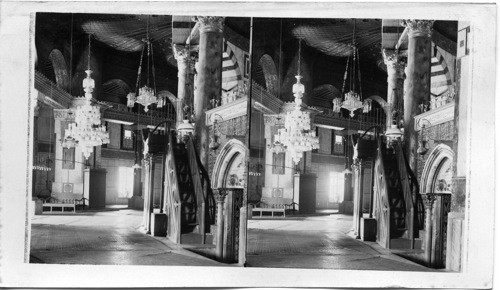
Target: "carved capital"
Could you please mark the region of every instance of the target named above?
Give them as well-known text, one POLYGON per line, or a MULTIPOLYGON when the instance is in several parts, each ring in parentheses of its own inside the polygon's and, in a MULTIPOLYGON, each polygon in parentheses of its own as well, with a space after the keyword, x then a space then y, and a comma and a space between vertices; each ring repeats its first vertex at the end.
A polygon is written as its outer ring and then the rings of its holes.
POLYGON ((432 193, 421 194, 423 202, 426 209, 432 209, 435 201, 436 199, 436 194, 432 193))
POLYGON ((352 169, 355 173, 358 173, 360 170, 362 165, 360 161, 358 160, 360 159, 355 159, 353 164, 351 165, 352 169))
POLYGON ((406 64, 403 57, 404 55, 396 50, 383 49, 383 53, 384 63, 386 64, 387 68, 388 78, 395 77, 399 78, 403 78, 405 66, 406 64))
POLYGON ((72 110, 68 109, 54 109, 54 119, 56 120, 69 121, 73 121, 74 119, 74 114, 72 110))
POLYGON ((143 161, 143 163, 142 163, 145 168, 148 168, 152 163, 152 156, 149 154, 145 154, 143 161))
POLYGON ((194 20, 198 22, 199 23, 199 27, 200 33, 213 32, 223 33, 224 21, 225 17, 213 16, 196 16, 194 20))
POLYGON ((264 115, 264 122, 265 124, 274 125, 284 125, 284 116, 282 115, 264 115))
POLYGON ((188 49, 185 45, 173 44, 172 43, 172 48, 174 55, 175 59, 177 60, 178 64, 183 62, 187 62, 189 54, 189 50, 188 49))
POLYGON ((227 193, 226 189, 220 188, 218 189, 213 189, 214 197, 217 203, 224 203, 225 198, 227 194, 227 193))
POLYGON ((406 20, 402 20, 402 25, 408 28, 408 35, 409 37, 416 36, 422 36, 431 37, 432 33, 432 28, 434 21, 435 20, 421 20, 410 19, 406 20))

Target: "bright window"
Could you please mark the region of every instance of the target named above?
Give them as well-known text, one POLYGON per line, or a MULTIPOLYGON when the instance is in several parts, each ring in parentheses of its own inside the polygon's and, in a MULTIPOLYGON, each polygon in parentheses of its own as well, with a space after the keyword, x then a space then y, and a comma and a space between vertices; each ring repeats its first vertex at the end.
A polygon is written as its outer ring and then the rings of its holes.
POLYGON ((339 203, 343 201, 344 191, 344 174, 341 172, 330 172, 330 183, 329 202, 332 203, 339 203))
POLYGON ((119 174, 118 183, 118 197, 121 198, 128 198, 132 197, 133 193, 134 172, 132 167, 119 167, 118 170, 119 174))

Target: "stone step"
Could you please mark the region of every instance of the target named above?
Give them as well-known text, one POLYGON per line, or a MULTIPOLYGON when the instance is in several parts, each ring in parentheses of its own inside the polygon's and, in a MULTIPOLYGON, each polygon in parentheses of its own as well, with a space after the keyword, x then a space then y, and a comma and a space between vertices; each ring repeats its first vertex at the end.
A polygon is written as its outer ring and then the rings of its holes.
MULTIPOLYGON (((188 232, 190 233, 185 233, 181 235, 181 244, 197 244, 195 245, 201 244, 202 239, 202 235, 196 232, 188 232)), ((205 244, 214 244, 214 235, 208 232, 205 236, 205 244)))
MULTIPOLYGON (((393 249, 411 249, 411 240, 406 238, 398 238, 394 239, 391 239, 390 244, 390 248, 393 249)), ((421 249, 422 247, 422 241, 419 237, 418 239, 415 239, 414 249, 421 249)))

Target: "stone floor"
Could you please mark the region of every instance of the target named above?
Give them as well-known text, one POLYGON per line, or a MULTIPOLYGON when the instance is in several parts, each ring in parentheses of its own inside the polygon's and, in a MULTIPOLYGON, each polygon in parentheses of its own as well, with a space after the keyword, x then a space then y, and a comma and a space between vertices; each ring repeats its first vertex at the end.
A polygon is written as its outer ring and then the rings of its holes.
POLYGON ((375 242, 363 242, 352 238, 352 216, 337 214, 310 217, 292 217, 285 219, 253 219, 249 221, 247 248, 247 266, 252 267, 302 268, 333 269, 371 270, 422 271, 430 271, 430 269, 414 263, 400 257, 381 247, 375 242))
POLYGON ((196 266, 219 266, 223 264, 195 254, 172 243, 165 238, 152 237, 138 231, 142 218, 142 212, 134 210, 111 210, 113 211, 92 212, 69 214, 56 214, 35 216, 32 221, 30 262, 37 263, 63 264, 128 265, 155 265, 196 266))
MULTIPOLYGON (((142 218, 142 212, 128 209, 113 209, 113 210, 68 214, 46 214, 33 217, 32 225, 30 258, 32 263, 71 264, 158 265, 215 266, 228 266, 207 258, 174 244, 165 238, 152 237, 138 231, 142 218)), ((324 214, 310 217, 292 216, 286 218, 262 219, 249 219, 247 267, 311 268, 371 270, 428 271, 429 269, 404 259, 373 243, 362 242, 353 238, 350 232, 352 225, 352 215, 324 214)))

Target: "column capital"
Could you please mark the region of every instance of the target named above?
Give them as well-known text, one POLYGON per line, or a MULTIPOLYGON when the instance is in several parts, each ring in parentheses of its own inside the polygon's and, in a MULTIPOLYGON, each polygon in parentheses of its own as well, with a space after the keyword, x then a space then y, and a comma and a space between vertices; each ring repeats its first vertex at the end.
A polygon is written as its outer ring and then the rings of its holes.
POLYGON ((421 194, 424 205, 426 209, 432 209, 433 206, 436 199, 436 194, 432 193, 427 193, 425 194, 421 194))
POLYGON ((434 20, 424 20, 408 19, 406 20, 402 20, 402 25, 409 29, 408 34, 409 37, 416 36, 422 36, 431 37, 434 20))
POLYGON ((403 57, 406 56, 406 52, 400 52, 397 50, 383 49, 383 55, 384 63, 386 64, 387 68, 387 72, 389 76, 392 74, 396 74, 396 76, 402 78, 404 73, 404 69, 406 64, 403 57))
POLYGON ((194 19, 197 23, 198 21, 200 33, 209 32, 216 32, 221 33, 223 32, 224 22, 225 17, 213 16, 195 16, 194 19))
POLYGON ((355 159, 353 162, 353 164, 351 166, 354 172, 357 173, 360 171, 362 165, 362 161, 359 159, 355 159))
POLYGON ((73 121, 75 117, 74 115, 75 115, 73 111, 70 109, 54 109, 54 119, 56 120, 69 121, 73 121))
POLYGON ((217 203, 224 203, 225 198, 227 194, 226 190, 222 188, 218 188, 220 189, 213 189, 214 197, 217 203))
POLYGON ((174 56, 178 63, 181 62, 186 62, 188 58, 189 54, 189 50, 188 49, 185 45, 177 44, 172 44, 172 48, 174 56))

